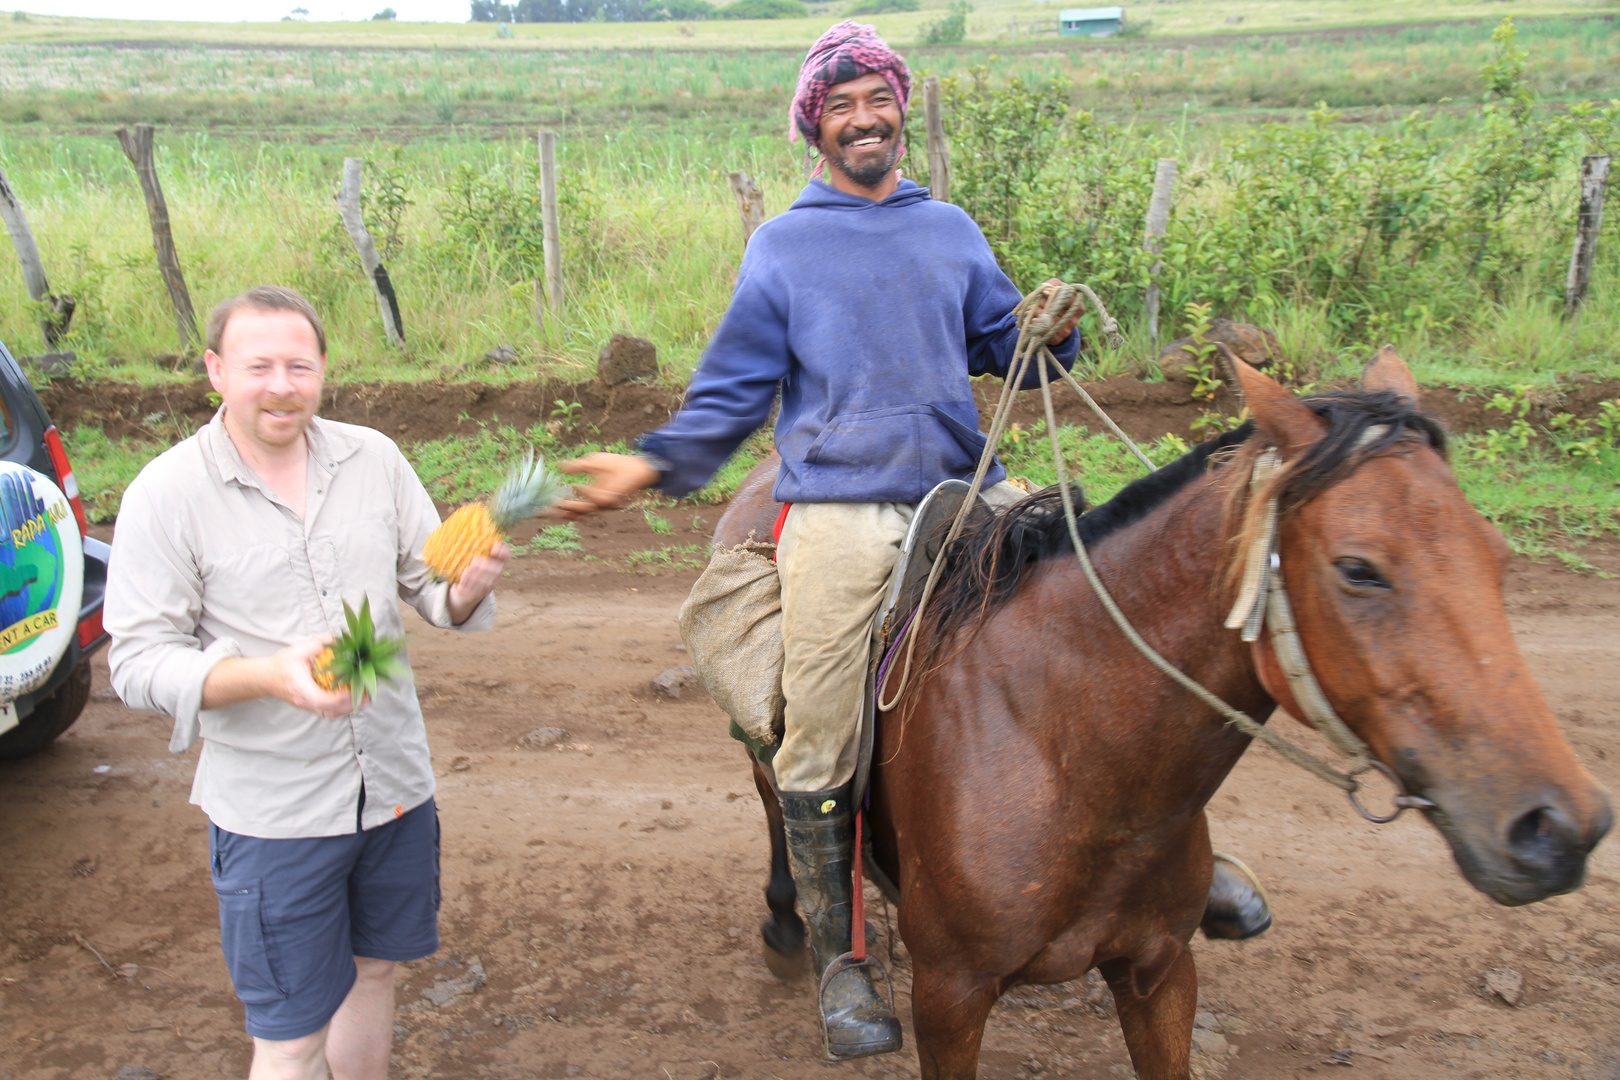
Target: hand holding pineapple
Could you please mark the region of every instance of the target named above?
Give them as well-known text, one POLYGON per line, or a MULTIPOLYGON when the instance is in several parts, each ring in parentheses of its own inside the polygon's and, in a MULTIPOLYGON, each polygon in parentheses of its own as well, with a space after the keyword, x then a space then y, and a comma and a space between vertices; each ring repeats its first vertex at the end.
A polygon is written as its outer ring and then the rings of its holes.
POLYGON ((358 711, 368 697, 374 697, 382 681, 400 682, 410 680, 410 671, 398 654, 404 649, 404 639, 380 637, 376 633, 368 598, 364 597, 358 614, 343 600, 346 623, 345 630, 310 660, 309 669, 314 682, 321 690, 348 693, 353 711, 358 711))

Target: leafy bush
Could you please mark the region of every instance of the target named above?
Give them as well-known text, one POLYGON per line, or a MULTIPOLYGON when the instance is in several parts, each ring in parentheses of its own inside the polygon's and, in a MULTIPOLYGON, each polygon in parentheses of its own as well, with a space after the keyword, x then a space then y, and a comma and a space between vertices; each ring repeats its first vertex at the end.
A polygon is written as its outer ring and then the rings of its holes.
MULTIPOLYGON (((1517 303, 1531 313, 1556 304, 1573 212, 1566 182, 1581 153, 1620 142, 1620 102, 1577 104, 1563 114, 1535 107, 1510 19, 1493 34, 1494 53, 1480 71, 1486 90, 1473 136, 1455 140, 1437 135, 1430 120, 1416 113, 1393 125, 1350 125, 1321 103, 1304 123, 1266 124, 1230 135, 1207 167, 1182 172, 1176 205, 1162 247, 1163 311, 1206 303, 1218 315, 1272 323, 1284 311, 1309 314, 1312 340, 1379 342, 1480 325, 1479 312, 1517 303), (1544 294, 1515 299, 1525 281, 1544 281, 1544 294)), ((1142 229, 1157 157, 1171 151, 1161 138, 1069 110, 1066 83, 1029 85, 1014 77, 998 88, 979 67, 965 79, 944 79, 945 120, 952 147, 952 197, 978 221, 1005 269, 1021 284, 1058 276, 1106 290, 1113 314, 1128 320, 1139 312, 1153 259, 1142 248, 1142 229)))
POLYGON ((705 0, 661 0, 661 2, 647 6, 649 11, 659 13, 669 19, 688 21, 705 19, 715 16, 718 10, 715 5, 705 0))
POLYGON ((735 0, 735 2, 718 9, 718 17, 729 19, 759 19, 800 18, 807 17, 810 12, 802 0, 735 0))
MULTIPOLYGON (((537 277, 543 269, 543 231, 538 161, 525 158, 508 167, 497 167, 481 172, 465 162, 457 166, 440 212, 445 234, 436 254, 442 265, 464 265, 474 261, 496 277, 515 282, 537 277)), ((604 200, 583 174, 566 171, 558 182, 559 216, 568 263, 585 270, 595 269, 604 253, 599 227, 604 200)))
POLYGON ((965 0, 953 0, 948 9, 948 14, 942 18, 924 25, 919 44, 924 45, 956 44, 964 40, 966 33, 966 17, 974 8, 965 0))
POLYGON ((890 13, 919 11, 921 7, 921 0, 859 0, 846 12, 850 16, 865 16, 890 13))

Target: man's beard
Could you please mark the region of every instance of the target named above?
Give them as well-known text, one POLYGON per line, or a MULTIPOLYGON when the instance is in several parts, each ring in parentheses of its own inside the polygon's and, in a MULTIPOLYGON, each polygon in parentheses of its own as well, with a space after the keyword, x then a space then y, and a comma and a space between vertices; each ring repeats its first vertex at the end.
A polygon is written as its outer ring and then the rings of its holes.
POLYGON ((865 188, 875 188, 881 185, 895 167, 900 155, 899 141, 893 139, 893 129, 886 123, 879 122, 867 128, 845 133, 834 153, 827 156, 828 161, 854 183, 865 188), (888 151, 881 160, 858 166, 851 163, 845 151, 848 144, 875 134, 890 140, 888 151))

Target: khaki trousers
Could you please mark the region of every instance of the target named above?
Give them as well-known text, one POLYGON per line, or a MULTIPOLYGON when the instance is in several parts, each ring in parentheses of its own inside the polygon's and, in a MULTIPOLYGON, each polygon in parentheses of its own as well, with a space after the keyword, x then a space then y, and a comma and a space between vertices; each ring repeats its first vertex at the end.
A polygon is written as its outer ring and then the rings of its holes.
MULTIPOLYGON (((916 509, 914 505, 894 503, 797 503, 789 510, 775 554, 781 588, 784 663, 785 731, 773 763, 779 789, 789 792, 813 792, 839 786, 851 780, 857 762, 866 673, 872 647, 872 625, 916 509)), ((1003 482, 982 492, 985 500, 998 509, 1025 497, 1025 491, 1003 482)))

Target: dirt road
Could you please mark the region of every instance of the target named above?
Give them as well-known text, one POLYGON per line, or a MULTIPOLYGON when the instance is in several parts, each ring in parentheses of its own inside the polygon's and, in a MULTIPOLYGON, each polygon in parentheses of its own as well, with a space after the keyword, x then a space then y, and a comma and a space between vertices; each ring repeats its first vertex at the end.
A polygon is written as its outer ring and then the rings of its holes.
MULTIPOLYGON (((412 653, 434 748, 444 840, 443 950, 403 972, 394 1076, 795 1080, 833 1075, 820 1061, 808 985, 777 983, 757 956, 766 852, 762 818, 740 751, 701 689, 672 702, 657 698, 648 681, 684 659, 672 620, 695 572, 630 573, 626 553, 703 539, 690 529, 655 539, 636 515, 587 525, 584 556, 520 559, 501 592, 499 629, 465 638, 413 623, 412 653), (524 734, 544 726, 567 729, 564 741, 542 750, 522 746, 524 734)), ((1249 753, 1210 807, 1218 845, 1250 861, 1270 887, 1278 925, 1254 943, 1196 943, 1203 1000, 1195 1063, 1202 1076, 1270 1080, 1349 1065, 1360 1078, 1620 1077, 1620 843, 1600 847, 1583 892, 1515 911, 1496 906, 1464 885, 1438 835, 1414 814, 1383 828, 1356 819, 1337 793, 1258 749, 1249 753), (1513 969, 1523 980, 1517 1008, 1482 990, 1488 970, 1513 969)), ((0 770, 0 1080, 112 1077, 122 1066, 145 1066, 167 1080, 246 1075, 248 1045, 220 952, 202 813, 186 803, 194 760, 167 754, 168 721, 125 709, 107 691, 104 662, 86 716, 45 755, 0 770)), ((1620 583, 1519 562, 1510 581, 1510 612, 1527 656, 1582 758, 1612 790, 1620 786, 1620 583)), ((1129 1078, 1128 1059, 1100 986, 1082 983, 1013 991, 991 1016, 981 1076, 1129 1078)), ((915 1077, 911 1048, 905 1054, 838 1067, 843 1076, 915 1077)), ((908 970, 898 945, 891 959, 905 1013, 908 970)), ((1620 571, 1620 551, 1609 549, 1592 560, 1620 571)))

